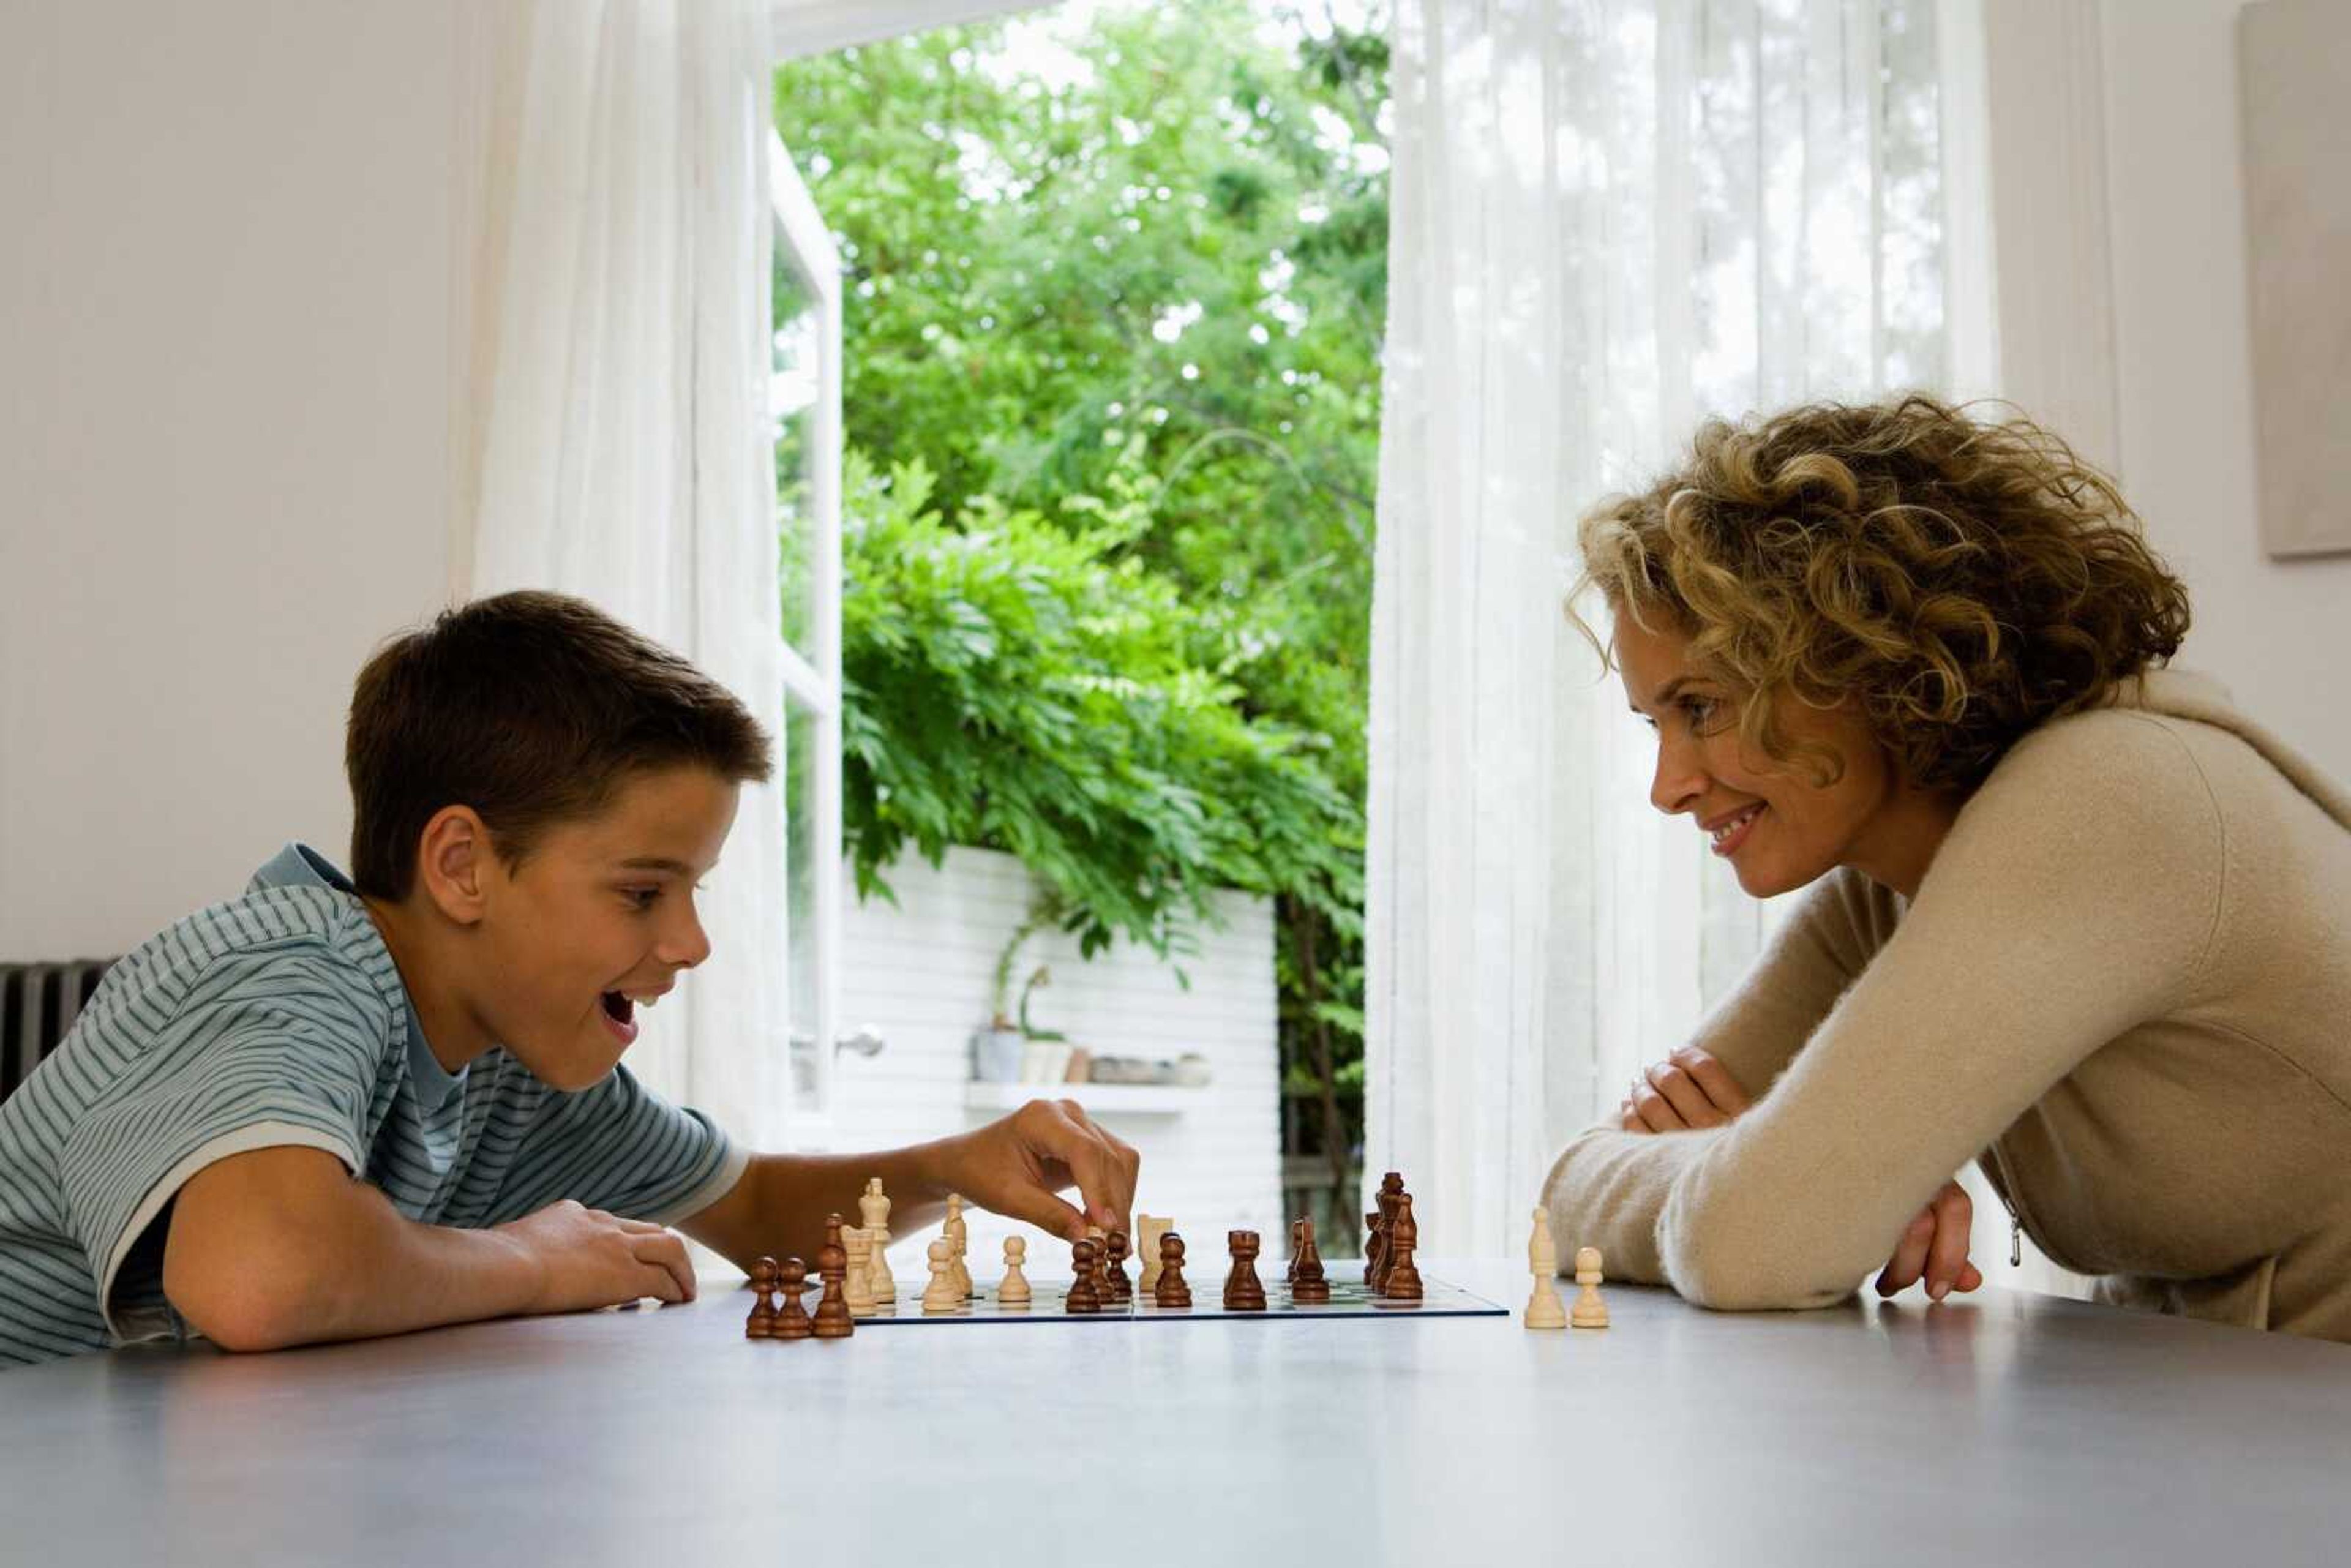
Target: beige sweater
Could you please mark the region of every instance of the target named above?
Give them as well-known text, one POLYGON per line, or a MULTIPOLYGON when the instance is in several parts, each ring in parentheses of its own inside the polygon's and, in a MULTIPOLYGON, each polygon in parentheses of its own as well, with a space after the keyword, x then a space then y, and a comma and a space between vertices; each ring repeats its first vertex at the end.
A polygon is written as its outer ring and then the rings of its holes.
POLYGON ((2231 707, 2219 687, 2184 673, 2156 672, 2109 707, 2049 723, 2017 744, 1965 806, 1910 904, 1847 870, 1814 883, 1752 972, 1698 1035, 1758 1102, 1731 1126, 1648 1136, 1602 1126, 1580 1134, 1557 1159, 1544 1192, 1562 1249, 1601 1246, 1611 1276, 1672 1285, 1695 1302, 1729 1309, 1819 1306, 1840 1300, 1886 1260, 1902 1227, 1967 1160, 1977 1159, 2037 1245, 2064 1267, 2101 1277, 2104 1300, 2351 1342, 2351 797, 2231 707))

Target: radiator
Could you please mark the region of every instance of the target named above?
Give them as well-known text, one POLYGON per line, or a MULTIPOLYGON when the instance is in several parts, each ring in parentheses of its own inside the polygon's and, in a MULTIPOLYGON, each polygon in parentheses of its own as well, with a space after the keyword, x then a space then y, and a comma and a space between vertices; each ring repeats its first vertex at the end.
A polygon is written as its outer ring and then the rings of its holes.
POLYGON ((66 1035, 97 988, 113 960, 76 960, 64 962, 0 964, 0 1100, 13 1092, 66 1035))

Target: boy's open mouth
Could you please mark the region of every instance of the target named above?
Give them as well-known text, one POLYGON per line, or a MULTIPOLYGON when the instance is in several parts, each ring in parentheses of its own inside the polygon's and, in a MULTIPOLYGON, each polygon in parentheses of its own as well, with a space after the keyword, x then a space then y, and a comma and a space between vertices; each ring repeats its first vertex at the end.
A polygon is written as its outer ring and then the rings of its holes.
POLYGON ((626 1025, 632 1021, 634 1004, 629 997, 620 991, 608 991, 601 994, 601 1004, 607 1015, 619 1023, 626 1025))

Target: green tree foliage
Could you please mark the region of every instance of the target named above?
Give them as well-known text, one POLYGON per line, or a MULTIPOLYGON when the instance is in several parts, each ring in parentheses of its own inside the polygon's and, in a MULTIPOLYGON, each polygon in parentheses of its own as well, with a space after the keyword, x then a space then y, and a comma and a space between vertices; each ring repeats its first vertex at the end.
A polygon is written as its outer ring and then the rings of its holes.
POLYGON ((953 522, 930 507, 934 482, 918 460, 904 463, 884 480, 852 453, 845 482, 843 638, 845 815, 861 894, 884 889, 883 872, 908 842, 935 862, 951 843, 983 843, 1012 852, 1048 885, 1089 955, 1121 935, 1166 954, 1185 950, 1190 928, 1215 916, 1208 897, 1218 885, 1343 904, 1359 894, 1360 814, 1291 728, 1241 710, 1238 689, 1191 656, 1189 615, 1175 585, 1125 548, 1148 528, 1148 476, 1113 471, 1113 498, 1065 497, 1060 522, 984 497, 953 522))
POLYGON ((1286 1082, 1320 1101, 1319 1138, 1339 1169, 1360 1131, 1361 831, 1379 349, 1386 287, 1385 33, 1376 15, 1352 31, 1228 0, 1098 10, 1056 70, 1038 69, 1026 22, 956 28, 786 65, 778 74, 777 124, 838 236, 846 269, 847 443, 869 463, 850 506, 862 518, 850 550, 850 739, 846 828, 865 884, 900 845, 973 841, 1010 850, 1072 899, 1088 932, 1166 943, 1214 879, 1277 894, 1286 1082), (1082 581, 1114 625, 1076 614, 1061 590, 1082 581))

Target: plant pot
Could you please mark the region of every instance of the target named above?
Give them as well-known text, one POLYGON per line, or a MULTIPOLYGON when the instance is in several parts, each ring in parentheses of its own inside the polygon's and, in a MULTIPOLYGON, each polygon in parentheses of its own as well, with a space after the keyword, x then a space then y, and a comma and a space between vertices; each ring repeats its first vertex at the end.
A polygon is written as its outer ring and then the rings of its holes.
POLYGON ((1019 1081, 1025 1039, 1018 1030, 983 1030, 974 1032, 970 1039, 972 1073, 976 1082, 1009 1082, 1019 1081))

